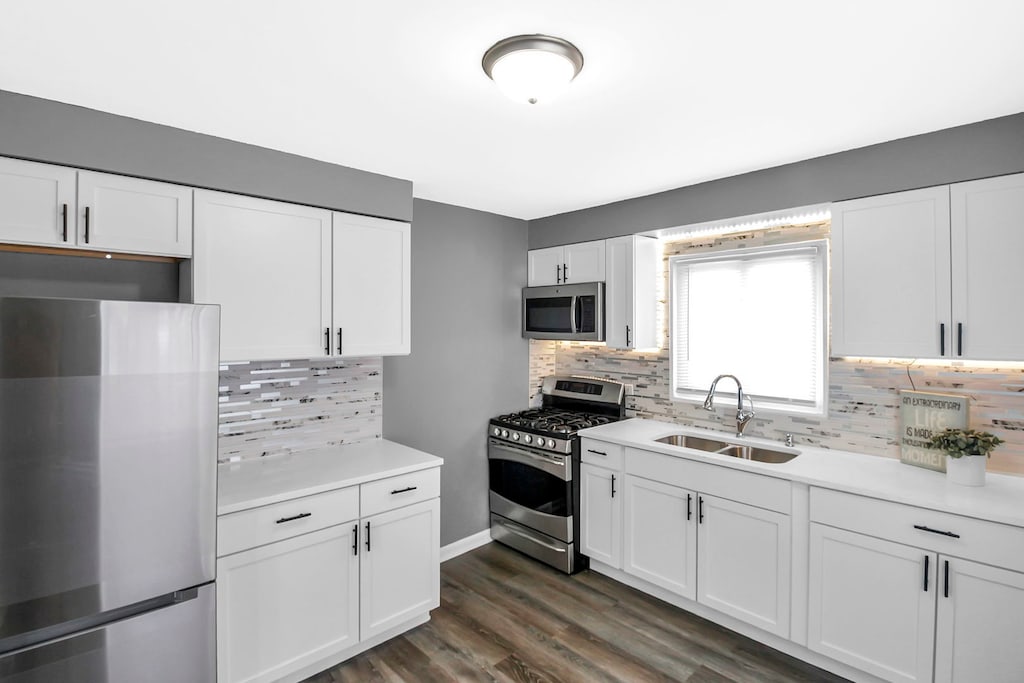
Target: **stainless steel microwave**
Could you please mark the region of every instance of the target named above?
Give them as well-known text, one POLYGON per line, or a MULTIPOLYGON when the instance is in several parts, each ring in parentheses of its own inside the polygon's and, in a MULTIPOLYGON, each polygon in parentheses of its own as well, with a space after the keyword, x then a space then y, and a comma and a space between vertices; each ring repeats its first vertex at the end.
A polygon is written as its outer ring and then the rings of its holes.
POLYGON ((604 282, 555 285, 524 288, 522 292, 522 320, 524 337, 536 339, 591 341, 605 341, 604 316, 604 282))

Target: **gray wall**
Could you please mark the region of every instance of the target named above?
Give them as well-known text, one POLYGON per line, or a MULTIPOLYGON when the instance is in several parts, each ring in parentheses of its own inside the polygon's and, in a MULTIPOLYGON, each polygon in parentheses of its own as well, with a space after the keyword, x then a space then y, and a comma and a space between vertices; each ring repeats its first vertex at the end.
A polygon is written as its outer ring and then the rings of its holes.
POLYGON ((521 288, 526 281, 527 222, 492 214, 419 199, 415 200, 412 235, 412 354, 384 359, 384 437, 443 457, 441 503, 442 546, 483 530, 488 526, 488 479, 485 430, 489 417, 525 408, 528 395, 528 343, 520 335, 521 288))
POLYGON ((963 181, 1024 171, 1024 117, 1022 113, 880 144, 587 209, 529 221, 529 248, 533 249, 764 212, 963 181))
POLYGON ((0 90, 0 156, 9 156, 188 185, 406 221, 412 218, 412 186, 410 182, 229 140, 52 101, 0 90))

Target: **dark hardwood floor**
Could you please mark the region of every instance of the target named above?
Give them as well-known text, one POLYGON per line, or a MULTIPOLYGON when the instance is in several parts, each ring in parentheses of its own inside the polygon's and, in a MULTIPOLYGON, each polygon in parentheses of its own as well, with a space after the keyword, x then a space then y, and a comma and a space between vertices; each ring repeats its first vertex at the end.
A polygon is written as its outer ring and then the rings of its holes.
POLYGON ((689 683, 770 683, 844 680, 588 570, 570 578, 495 542, 444 563, 441 570, 441 607, 432 613, 430 622, 309 679, 305 683, 368 682, 496 681, 522 683, 565 682, 626 682, 685 681, 689 683))

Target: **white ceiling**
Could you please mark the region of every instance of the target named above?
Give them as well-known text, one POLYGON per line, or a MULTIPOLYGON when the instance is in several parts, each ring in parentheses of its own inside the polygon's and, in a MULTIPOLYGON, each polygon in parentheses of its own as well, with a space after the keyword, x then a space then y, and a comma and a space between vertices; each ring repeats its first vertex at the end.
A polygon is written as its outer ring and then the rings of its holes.
POLYGON ((169 4, 132 0, 17 0, 5 3, 0 28, 0 89, 54 99, 412 180, 416 196, 522 218, 536 218, 1024 110, 1024 3, 1019 0, 772 0, 359 0, 177 0, 169 4), (482 52, 501 37, 540 32, 567 38, 582 50, 586 64, 568 93, 548 106, 521 105, 505 99, 480 70, 482 52))

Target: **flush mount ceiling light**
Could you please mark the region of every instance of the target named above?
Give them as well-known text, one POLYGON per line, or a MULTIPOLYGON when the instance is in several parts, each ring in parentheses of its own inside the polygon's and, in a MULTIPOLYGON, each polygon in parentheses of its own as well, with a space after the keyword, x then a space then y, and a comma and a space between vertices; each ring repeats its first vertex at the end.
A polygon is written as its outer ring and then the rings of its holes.
POLYGON ((531 104, 546 102, 565 89, 581 70, 583 65, 583 57, 578 48, 564 39, 538 34, 509 37, 497 42, 485 52, 482 62, 483 70, 507 96, 516 101, 531 104))

